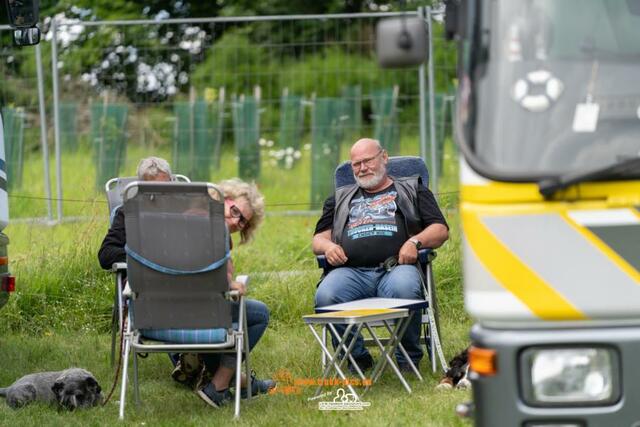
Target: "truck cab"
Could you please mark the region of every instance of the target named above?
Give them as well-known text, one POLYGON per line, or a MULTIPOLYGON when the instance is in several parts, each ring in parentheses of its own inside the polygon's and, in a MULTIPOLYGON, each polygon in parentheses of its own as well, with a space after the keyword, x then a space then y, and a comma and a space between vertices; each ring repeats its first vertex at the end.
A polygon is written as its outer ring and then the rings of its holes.
MULTIPOLYGON (((455 137, 460 150, 460 213, 463 232, 463 261, 465 308, 474 319, 469 354, 473 395, 472 414, 477 427, 549 427, 640 426, 640 363, 640 155, 640 0, 447 0, 445 32, 458 40, 458 82, 455 137)), ((407 58, 398 47, 382 53, 381 65, 407 65, 407 58)), ((417 37, 402 23, 403 39, 417 37)))
POLYGON ((640 426, 640 392, 638 356, 640 349, 640 65, 640 0, 473 0, 458 2, 459 78, 456 137, 461 151, 461 218, 463 230, 463 263, 466 309, 477 322, 471 331, 471 371, 477 426, 640 426))

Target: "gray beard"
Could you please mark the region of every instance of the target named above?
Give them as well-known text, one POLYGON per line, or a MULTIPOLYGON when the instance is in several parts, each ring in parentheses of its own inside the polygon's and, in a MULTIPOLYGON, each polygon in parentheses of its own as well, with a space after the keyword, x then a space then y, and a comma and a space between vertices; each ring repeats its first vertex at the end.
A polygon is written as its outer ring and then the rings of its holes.
POLYGON ((368 177, 363 179, 354 174, 354 177, 358 186, 366 190, 372 189, 377 187, 384 181, 385 177, 385 173, 383 172, 379 174, 375 174, 371 177, 368 177))

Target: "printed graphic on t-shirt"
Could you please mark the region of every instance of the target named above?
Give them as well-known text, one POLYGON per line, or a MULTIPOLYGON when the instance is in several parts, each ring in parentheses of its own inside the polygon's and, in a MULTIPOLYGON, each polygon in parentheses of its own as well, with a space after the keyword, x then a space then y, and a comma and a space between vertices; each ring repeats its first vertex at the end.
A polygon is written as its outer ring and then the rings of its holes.
POLYGON ((393 236, 398 230, 395 217, 397 208, 396 201, 397 191, 390 191, 370 198, 362 197, 354 198, 350 203, 349 219, 346 227, 347 237, 353 240, 359 239, 364 237, 379 236, 393 236))

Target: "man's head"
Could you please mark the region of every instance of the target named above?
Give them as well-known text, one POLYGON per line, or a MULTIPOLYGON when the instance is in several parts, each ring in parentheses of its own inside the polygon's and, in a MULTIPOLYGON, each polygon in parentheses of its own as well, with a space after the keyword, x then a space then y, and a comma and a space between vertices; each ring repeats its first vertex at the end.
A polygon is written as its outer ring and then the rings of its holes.
POLYGON ((171 181, 171 170, 167 161, 158 157, 149 157, 147 158, 143 158, 140 162, 137 169, 137 175, 139 180, 148 181, 171 181))
POLYGON ((374 190, 386 181, 387 176, 386 167, 388 160, 388 155, 377 140, 368 138, 364 138, 357 141, 352 147, 350 152, 350 156, 354 177, 359 187, 368 190, 374 190))

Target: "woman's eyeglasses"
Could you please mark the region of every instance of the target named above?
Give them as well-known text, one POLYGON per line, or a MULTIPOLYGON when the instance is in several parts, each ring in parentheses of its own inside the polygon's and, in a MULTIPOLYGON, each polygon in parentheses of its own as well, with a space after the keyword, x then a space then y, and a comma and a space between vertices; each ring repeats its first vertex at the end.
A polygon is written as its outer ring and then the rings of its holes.
POLYGON ((237 218, 238 220, 237 224, 240 229, 244 228, 248 223, 248 221, 244 216, 238 207, 234 204, 232 204, 229 209, 230 209, 230 213, 233 218, 237 218))

